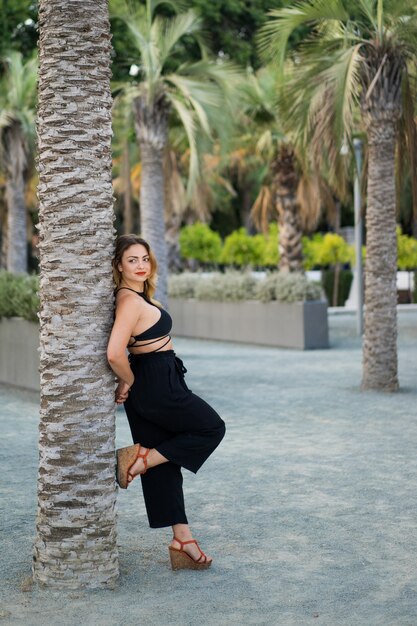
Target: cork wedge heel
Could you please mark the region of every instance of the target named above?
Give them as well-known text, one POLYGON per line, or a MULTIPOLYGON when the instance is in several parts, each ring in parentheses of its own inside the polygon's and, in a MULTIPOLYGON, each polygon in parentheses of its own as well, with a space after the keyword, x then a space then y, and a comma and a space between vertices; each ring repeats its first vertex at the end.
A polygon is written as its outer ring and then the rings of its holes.
POLYGON ((175 537, 173 539, 180 544, 181 548, 175 548, 169 545, 169 552, 172 570, 186 569, 201 570, 207 570, 212 565, 212 560, 209 560, 205 554, 200 548, 196 540, 182 541, 175 537), (184 549, 184 545, 194 543, 197 547, 200 553, 200 557, 195 561, 184 549))
POLYGON ((118 485, 123 489, 127 489, 127 488, 131 481, 128 480, 129 472, 131 468, 137 459, 142 458, 145 466, 145 471, 140 473, 143 474, 147 471, 147 457, 149 453, 149 448, 140 447, 140 444, 133 444, 133 445, 118 449, 116 453, 117 462, 116 467, 116 477, 118 485))

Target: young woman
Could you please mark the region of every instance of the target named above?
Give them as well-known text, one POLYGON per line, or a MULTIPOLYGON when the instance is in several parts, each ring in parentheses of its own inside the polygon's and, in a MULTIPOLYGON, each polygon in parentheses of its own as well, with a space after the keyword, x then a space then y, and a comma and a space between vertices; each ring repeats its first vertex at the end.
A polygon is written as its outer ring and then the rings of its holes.
POLYGON ((119 381, 116 391, 116 402, 124 405, 135 445, 117 450, 117 481, 121 488, 126 488, 135 477, 140 475, 149 524, 153 529, 172 525, 173 537, 169 550, 172 568, 208 569, 213 560, 203 552, 192 536, 185 513, 181 467, 196 473, 223 438, 225 431, 224 422, 211 406, 188 389, 184 379, 185 367, 174 351, 170 333, 172 325, 171 316, 153 299, 156 283, 156 260, 147 242, 133 234, 118 237, 113 262, 113 270, 116 287, 116 302, 115 319, 107 350, 108 360, 119 381))

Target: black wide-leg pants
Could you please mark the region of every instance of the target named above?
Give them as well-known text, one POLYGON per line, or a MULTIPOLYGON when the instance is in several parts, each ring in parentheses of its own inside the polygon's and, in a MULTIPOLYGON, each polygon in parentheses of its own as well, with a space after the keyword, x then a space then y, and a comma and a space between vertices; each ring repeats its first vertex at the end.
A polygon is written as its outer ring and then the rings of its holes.
POLYGON ((154 448, 169 461, 149 469, 141 478, 144 497, 149 523, 153 529, 187 522, 183 495, 181 466, 195 473, 219 444, 225 433, 225 424, 215 410, 201 398, 188 389, 184 379, 185 367, 173 350, 135 355, 129 354, 130 366, 135 377, 135 381, 124 404, 134 442, 150 448, 154 448))

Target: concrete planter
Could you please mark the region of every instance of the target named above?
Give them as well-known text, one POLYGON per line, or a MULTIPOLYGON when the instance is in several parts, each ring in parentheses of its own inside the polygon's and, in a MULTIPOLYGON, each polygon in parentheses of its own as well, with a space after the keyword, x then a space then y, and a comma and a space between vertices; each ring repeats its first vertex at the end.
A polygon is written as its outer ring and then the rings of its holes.
POLYGON ((327 312, 327 303, 323 301, 311 301, 288 304, 274 301, 265 304, 259 301, 227 302, 216 302, 171 298, 169 307, 174 321, 173 334, 178 336, 227 341, 231 341, 298 349, 321 349, 329 347, 327 312))
POLYGON ((0 382, 4 384, 8 384, 32 390, 39 391, 40 387, 39 364, 39 324, 35 322, 30 322, 21 318, 4 318, 0 320, 0 382))
MULTIPOLYGON (((328 336, 327 303, 322 301, 304 302, 289 304, 276 302, 264 303, 257 301, 231 302, 211 302, 170 298, 170 311, 174 320, 173 335, 185 337, 239 342, 280 347, 302 349, 321 349, 329 347, 328 336)), ((0 322, 0 383, 16 386, 36 391, 40 390, 39 363, 39 324, 19 318, 2 318, 0 322)))

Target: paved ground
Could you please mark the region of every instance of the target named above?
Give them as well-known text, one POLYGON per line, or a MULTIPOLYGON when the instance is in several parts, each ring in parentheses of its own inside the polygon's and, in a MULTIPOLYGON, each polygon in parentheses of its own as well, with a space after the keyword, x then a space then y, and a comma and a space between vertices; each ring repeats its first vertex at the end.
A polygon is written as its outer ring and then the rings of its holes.
MULTIPOLYGON (((0 623, 34 626, 124 626, 196 626, 202 623, 212 626, 234 625, 301 626, 312 624, 331 626, 415 626, 417 622, 417 536, 416 529, 417 455, 417 311, 400 314, 399 363, 401 391, 394 395, 360 392, 361 346, 354 332, 354 317, 331 316, 331 350, 304 352, 177 339, 176 350, 188 366, 188 386, 211 402, 226 419, 228 429, 225 440, 196 477, 186 472, 185 488, 190 520, 201 543, 216 559, 210 572, 170 572, 168 560, 169 529, 150 530, 147 525, 139 483, 119 495, 120 584, 115 591, 85 592, 62 592, 30 588, 28 582, 34 527, 37 451, 37 396, 0 388, 1 442, 0 451, 3 521, 0 592, 1 596, 0 623)), ((131 442, 122 410, 117 413, 118 446, 131 442)))

